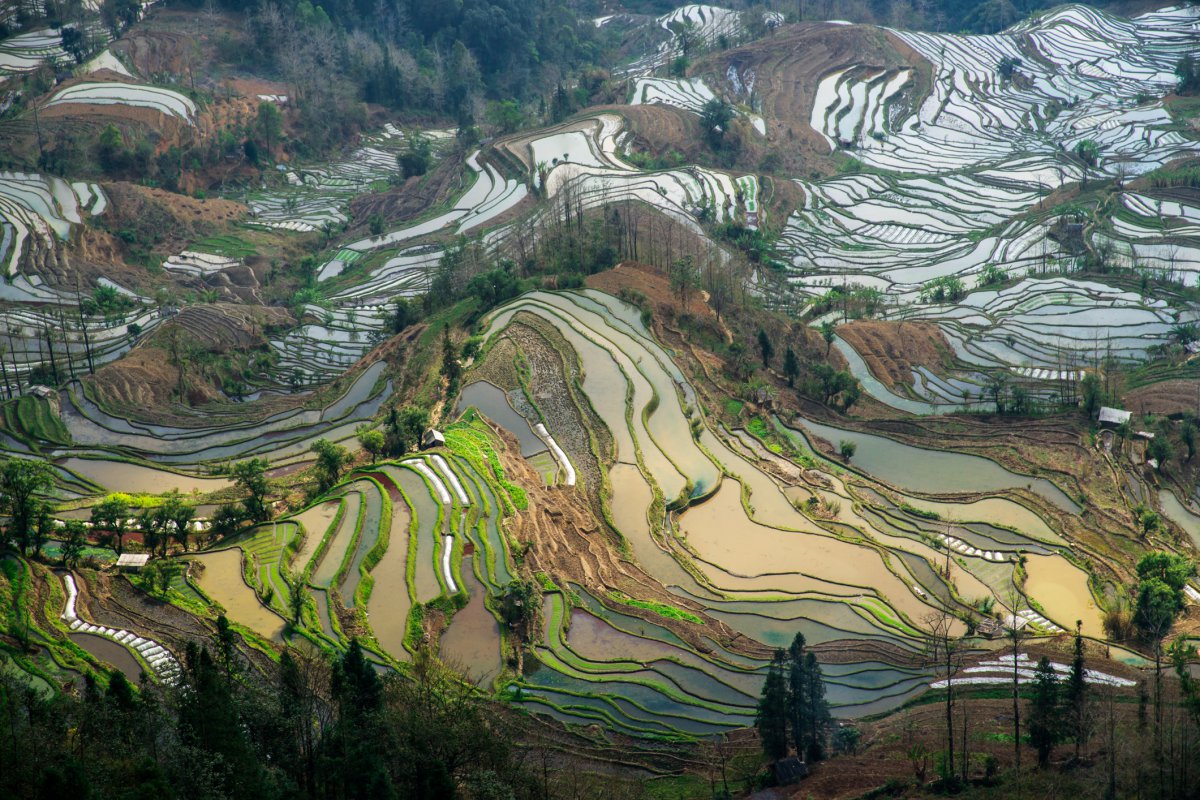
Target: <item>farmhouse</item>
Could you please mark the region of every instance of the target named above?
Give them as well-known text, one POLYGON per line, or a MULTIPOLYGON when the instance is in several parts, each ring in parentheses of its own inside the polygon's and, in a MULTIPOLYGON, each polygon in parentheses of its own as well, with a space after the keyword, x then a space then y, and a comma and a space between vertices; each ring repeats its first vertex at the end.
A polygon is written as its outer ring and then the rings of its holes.
POLYGON ((146 553, 123 553, 117 559, 116 566, 119 571, 138 571, 145 567, 151 556, 146 553))
POLYGON ((445 445, 445 436, 439 431, 430 427, 425 433, 422 438, 421 445, 422 450, 430 449, 436 447, 441 447, 445 445))
POLYGON ((1102 426, 1116 427, 1129 422, 1133 412, 1107 407, 1102 407, 1099 412, 1098 419, 1102 426))

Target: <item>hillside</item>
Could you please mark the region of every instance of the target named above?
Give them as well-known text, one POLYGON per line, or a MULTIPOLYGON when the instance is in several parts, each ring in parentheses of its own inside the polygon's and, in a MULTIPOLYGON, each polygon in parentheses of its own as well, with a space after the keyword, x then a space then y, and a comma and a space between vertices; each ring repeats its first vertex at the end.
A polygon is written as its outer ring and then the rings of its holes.
POLYGON ((137 783, 177 797, 700 797, 1021 796, 1193 796, 1195 751, 1200 594, 1196 448, 1200 390, 1199 9, 1063 5, 1019 15, 997 4, 859 4, 838 19, 821 7, 472 2, 105 3, 26 5, 0 30, 0 448, 0 707, 15 721, 0 745, 0 794, 118 797, 137 783), (792 787, 774 785, 793 752, 810 775, 792 787), (122 736, 129 758, 104 752, 104 727, 122 736), (55 766, 8 770, 43 751, 55 766), (116 566, 129 553, 150 557, 145 567, 116 566))

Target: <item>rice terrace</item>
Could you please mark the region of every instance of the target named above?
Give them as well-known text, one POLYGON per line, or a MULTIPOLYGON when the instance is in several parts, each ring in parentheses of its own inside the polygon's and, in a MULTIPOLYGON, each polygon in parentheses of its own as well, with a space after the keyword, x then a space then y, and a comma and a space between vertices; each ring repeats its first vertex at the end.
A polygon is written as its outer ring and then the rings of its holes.
POLYGON ((1197 798, 1200 782, 1200 5, 1117 0, 1061 5, 984 0, 735 1, 724 7, 653 0, 13 0, 0 6, 0 791, 0 798, 807 798, 962 797, 1197 798))

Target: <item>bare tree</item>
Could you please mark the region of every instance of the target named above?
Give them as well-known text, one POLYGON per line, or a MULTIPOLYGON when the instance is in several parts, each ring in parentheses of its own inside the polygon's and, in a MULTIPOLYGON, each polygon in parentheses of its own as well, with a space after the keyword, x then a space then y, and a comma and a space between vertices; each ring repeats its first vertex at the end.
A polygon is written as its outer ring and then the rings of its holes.
POLYGON ((1024 624, 1016 614, 1017 600, 1018 595, 1014 591, 1010 599, 1010 624, 1005 626, 1005 631, 1012 646, 1012 689, 1014 757, 1016 780, 1015 797, 1019 800, 1021 791, 1021 717, 1019 660, 1021 644, 1025 637, 1024 624))
POLYGON ((963 666, 962 640, 955 632, 957 620, 947 609, 929 614, 923 621, 930 634, 926 642, 925 656, 926 664, 933 669, 941 681, 945 681, 946 763, 947 777, 951 783, 955 783, 954 689, 953 680, 963 666))

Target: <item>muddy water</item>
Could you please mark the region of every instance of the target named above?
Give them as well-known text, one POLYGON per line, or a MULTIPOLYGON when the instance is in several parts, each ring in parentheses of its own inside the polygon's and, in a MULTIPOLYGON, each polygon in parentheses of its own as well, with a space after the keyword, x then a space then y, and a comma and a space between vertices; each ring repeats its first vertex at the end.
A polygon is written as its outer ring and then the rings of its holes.
MULTIPOLYGON (((585 390, 595 406, 606 400, 611 405, 619 401, 620 413, 610 416, 600 414, 614 432, 618 426, 632 424, 644 463, 667 497, 674 498, 683 490, 686 480, 651 436, 642 417, 643 411, 653 399, 653 390, 650 383, 638 369, 632 359, 599 333, 576 322, 582 330, 576 330, 559 310, 540 305, 532 305, 532 310, 553 324, 581 356, 585 370, 589 370, 588 358, 582 354, 589 350, 585 342, 601 349, 619 366, 626 382, 633 386, 632 423, 626 422, 626 403, 619 393, 622 383, 607 383, 599 386, 588 380, 585 372, 585 390)), ((635 456, 631 446, 617 457, 632 464, 635 456)), ((597 358, 593 349, 592 360, 597 358)))
POLYGON ((1159 490, 1159 501, 1162 512, 1169 519, 1181 527, 1196 547, 1200 549, 1200 516, 1190 510, 1180 502, 1174 493, 1168 490, 1159 490))
POLYGON ((416 602, 424 603, 437 597, 443 592, 438 577, 441 565, 435 564, 435 549, 439 533, 435 528, 438 519, 439 505, 431 496, 429 487, 418 473, 406 468, 384 468, 385 472, 402 488, 411 505, 411 513, 415 514, 419 522, 416 558, 413 584, 416 602))
MULTIPOLYGON (((357 523, 363 501, 362 486, 356 483, 351 485, 344 499, 346 504, 344 513, 337 529, 332 535, 319 564, 313 572, 312 580, 315 585, 328 587, 334 580, 346 554, 354 540, 357 523)), ((375 487, 369 486, 364 489, 371 492, 375 487)))
POLYGON ((61 465, 66 468, 111 491, 119 491, 134 494, 142 493, 159 494, 175 489, 183 493, 200 492, 211 492, 228 487, 230 482, 222 478, 209 478, 195 477, 123 462, 77 458, 67 458, 61 465))
MULTIPOLYGON (((694 484, 696 493, 707 493, 718 480, 719 473, 715 465, 697 448, 681 406, 679 392, 687 388, 682 375, 657 345, 643 336, 637 335, 620 323, 614 323, 611 310, 586 297, 569 298, 561 295, 550 295, 540 299, 547 305, 557 308, 605 338, 615 354, 633 362, 625 369, 638 368, 659 399, 658 405, 647 421, 648 431, 659 447, 694 484)), ((664 494, 673 498, 678 491, 668 491, 664 485, 664 494)), ((635 411, 640 412, 643 405, 635 405, 635 411)))
POLYGON ((473 571, 473 557, 465 557, 463 561, 461 570, 464 587, 470 596, 469 603, 455 614, 448 629, 441 635, 440 658, 457 666, 472 680, 479 685, 489 684, 501 671, 500 635, 498 622, 485 605, 486 591, 473 571))
POLYGON ((750 502, 755 520, 772 527, 795 528, 805 528, 807 524, 802 515, 795 510, 785 492, 767 475, 745 458, 728 447, 710 431, 705 428, 700 441, 726 468, 740 479, 750 490, 750 502))
POLYGON ((527 420, 512 408, 504 391, 487 381, 477 381, 464 388, 461 394, 455 412, 456 416, 462 413, 469 407, 474 407, 489 419, 515 436, 520 444, 522 456, 526 457, 547 450, 547 446, 532 430, 527 420))
MULTIPOLYGON (((856 466, 881 479, 899 487, 927 493, 984 492, 1026 487, 1046 498, 1060 508, 1071 513, 1079 513, 1079 508, 1066 494, 1049 480, 1014 473, 988 459, 974 455, 914 447, 886 437, 841 429, 803 419, 796 418, 805 430, 837 445, 842 440, 852 441, 858 446, 853 461, 856 466)), ((800 432, 785 428, 793 434, 800 432)))
POLYGON ((737 575, 750 577, 770 574, 782 583, 787 574, 819 575, 827 581, 863 588, 865 594, 875 591, 891 605, 916 622, 930 611, 900 579, 887 570, 880 556, 873 550, 823 535, 779 530, 761 525, 746 518, 740 499, 740 485, 728 479, 712 499, 690 509, 680 517, 680 526, 690 546, 704 558, 737 575))
POLYGON ((333 500, 313 506, 292 519, 303 526, 305 531, 305 540, 293 559, 293 568, 300 570, 304 568, 315 553, 323 537, 336 515, 341 500, 333 500))
POLYGON ((938 513, 942 519, 963 522, 984 522, 1016 529, 1027 536, 1042 541, 1057 544, 1066 544, 1036 513, 1017 502, 1002 498, 988 498, 970 503, 947 503, 907 497, 905 501, 917 508, 938 513))
POLYGON ((592 614, 577 609, 572 612, 570 628, 566 638, 570 649, 588 661, 603 662, 618 659, 628 659, 648 665, 661 660, 675 660, 706 673, 750 696, 756 696, 760 692, 763 679, 762 673, 736 671, 717 665, 690 651, 659 641, 618 630, 592 614))
POLYGON ((616 450, 615 458, 630 463, 635 462, 635 448, 626 418, 626 391, 628 382, 610 353, 599 346, 578 336, 568 336, 564 334, 579 356, 583 366, 584 375, 582 387, 593 408, 612 434, 616 450))
MULTIPOLYGON (((612 489, 610 503, 612 519, 616 527, 628 543, 637 563, 650 574, 668 585, 685 579, 686 573, 669 553, 662 550, 652 539, 647 513, 653 499, 650 487, 636 466, 618 462, 610 471, 609 476, 612 489)), ((690 579, 685 585, 691 584, 690 579)))
POLYGON ((1045 611, 1044 616, 1065 629, 1072 630, 1077 619, 1083 622, 1083 635, 1103 638, 1104 634, 1101 614, 1090 592, 1086 573, 1060 556, 1046 556, 1028 555, 1026 563, 1027 578, 1024 587, 1026 595, 1036 599, 1045 611))
POLYGON ((117 668, 136 686, 139 682, 142 671, 142 667, 133 654, 125 647, 112 640, 95 634, 79 633, 72 633, 68 636, 73 642, 100 660, 117 668))
POLYGON ((898 635, 857 614, 847 602, 824 602, 817 600, 795 600, 767 603, 750 601, 721 604, 710 611, 713 616, 726 622, 735 630, 771 646, 786 646, 797 632, 802 632, 811 645, 843 639, 860 639, 865 638, 881 640, 912 650, 917 648, 915 641, 898 635))
POLYGON ((398 660, 408 660, 409 656, 403 645, 411 603, 407 577, 409 531, 412 515, 404 500, 393 500, 388 547, 383 557, 372 571, 374 583, 367 607, 369 622, 378 642, 384 650, 398 660))
MULTIPOLYGON (((870 536, 891 550, 911 553, 929 564, 944 567, 946 562, 944 551, 936 551, 922 541, 892 535, 876 529, 870 529, 870 536)), ((983 597, 994 596, 1003 603, 1007 603, 1009 598, 1001 591, 1000 596, 978 578, 963 568, 955 557, 950 559, 950 577, 960 596, 969 602, 983 597)), ((936 587, 924 586, 929 593, 935 591, 936 587)), ((965 558, 968 564, 979 559, 965 558)), ((920 578, 914 575, 914 580, 920 582, 920 578)))
POLYGON ((242 573, 242 552, 238 547, 193 556, 192 560, 204 565, 204 569, 196 571, 198 585, 209 598, 224 607, 229 618, 233 621, 243 625, 269 640, 281 641, 284 620, 261 604, 254 590, 245 583, 242 573))
POLYGON ((341 593, 347 608, 353 608, 355 604, 355 596, 362 577, 362 565, 367 555, 378 541, 382 519, 383 507, 382 496, 374 484, 368 484, 364 494, 365 509, 359 537, 341 588, 341 593))
POLYGON ((818 595, 836 598, 855 598, 864 593, 864 586, 850 586, 796 573, 768 574, 751 577, 740 576, 711 563, 702 564, 703 571, 714 587, 729 594, 778 595, 782 593, 797 595, 818 595))

